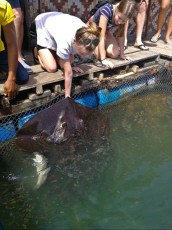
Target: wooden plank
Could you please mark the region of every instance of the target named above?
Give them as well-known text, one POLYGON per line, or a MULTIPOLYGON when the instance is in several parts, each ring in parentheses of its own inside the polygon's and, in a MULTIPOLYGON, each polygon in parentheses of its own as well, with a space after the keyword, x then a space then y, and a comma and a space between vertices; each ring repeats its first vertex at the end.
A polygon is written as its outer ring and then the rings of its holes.
MULTIPOLYGON (((50 73, 43 71, 39 64, 38 65, 32 66, 32 71, 34 72, 30 74, 29 82, 27 84, 18 86, 18 91, 23 91, 28 89, 35 88, 39 85, 44 85, 54 83, 65 80, 64 79, 64 75, 62 70, 59 70, 55 73, 50 73)), ((158 54, 154 52, 150 51, 146 51, 140 52, 140 50, 137 52, 131 52, 130 54, 130 58, 131 56, 132 60, 124 60, 126 61, 119 59, 112 59, 110 60, 114 63, 115 67, 119 67, 134 63, 139 61, 144 60, 151 58, 155 58, 158 57, 158 54)), ((84 71, 84 74, 80 73, 75 73, 73 77, 77 77, 86 75, 92 73, 103 71, 109 69, 106 67, 98 67, 96 66, 92 63, 84 63, 79 65, 84 71)), ((3 95, 3 83, 1 83, 0 86, 0 95, 3 95)))
POLYGON ((164 57, 170 59, 172 59, 172 50, 171 52, 166 49, 162 48, 158 48, 154 49, 152 48, 153 51, 161 54, 159 55, 162 57, 164 57))
POLYGON ((161 38, 157 43, 153 43, 149 41, 146 41, 146 44, 149 46, 150 50, 156 53, 160 54, 160 56, 165 57, 169 59, 172 59, 172 45, 168 44, 166 44, 161 38))

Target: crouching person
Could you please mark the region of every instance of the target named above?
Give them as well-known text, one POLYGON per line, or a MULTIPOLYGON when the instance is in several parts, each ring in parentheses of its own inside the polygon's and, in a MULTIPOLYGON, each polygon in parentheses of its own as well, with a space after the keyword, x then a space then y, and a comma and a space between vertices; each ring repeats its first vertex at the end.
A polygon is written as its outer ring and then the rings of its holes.
MULTIPOLYGON (((58 67, 62 68, 64 70, 65 84, 65 97, 70 97, 73 71, 83 73, 82 69, 76 66, 72 66, 74 59, 74 55, 77 54, 82 57, 88 55, 92 54, 99 43, 100 37, 101 28, 97 27, 95 23, 91 22, 88 26, 82 21, 77 17, 59 12, 49 12, 47 13, 43 13, 37 16, 35 20, 36 27, 33 26, 31 27, 36 29, 37 41, 35 56, 37 56, 40 63, 43 69, 47 71, 52 73, 57 71, 58 67)), ((32 37, 35 32, 31 31, 32 37)))
POLYGON ((16 37, 15 27, 13 22, 15 17, 10 4, 5 0, 1 0, 0 3, 0 71, 1 73, 5 73, 5 75, 7 79, 4 84, 4 95, 11 99, 15 98, 16 94, 16 83, 19 84, 23 84, 27 82, 29 78, 27 71, 18 61, 18 53, 16 37), (4 39, 4 43, 2 40, 2 33, 3 30, 4 39), (2 27, 2 31, 1 30, 2 27))

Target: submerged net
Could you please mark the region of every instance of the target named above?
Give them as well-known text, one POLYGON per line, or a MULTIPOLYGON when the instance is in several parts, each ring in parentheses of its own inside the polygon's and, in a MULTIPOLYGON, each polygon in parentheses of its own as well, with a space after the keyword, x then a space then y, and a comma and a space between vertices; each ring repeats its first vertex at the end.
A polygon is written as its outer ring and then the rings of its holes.
MULTIPOLYGON (((110 75, 111 73, 102 80, 98 85, 96 84, 91 86, 90 90, 73 95, 72 98, 74 102, 84 105, 84 106, 93 108, 96 110, 101 110, 105 106, 113 104, 118 103, 122 100, 126 99, 134 94, 137 94, 144 91, 158 90, 171 93, 172 81, 172 66, 170 62, 168 65, 158 65, 150 70, 125 77, 126 78, 116 78, 110 75)), ((61 95, 57 97, 28 111, 20 112, 12 115, 4 116, 0 118, 0 149, 1 153, 11 148, 11 144, 10 140, 16 137, 17 132, 21 129, 26 122, 33 117, 39 112, 51 107, 62 99, 61 95)), ((47 116, 44 122, 48 122, 51 116, 47 116)))

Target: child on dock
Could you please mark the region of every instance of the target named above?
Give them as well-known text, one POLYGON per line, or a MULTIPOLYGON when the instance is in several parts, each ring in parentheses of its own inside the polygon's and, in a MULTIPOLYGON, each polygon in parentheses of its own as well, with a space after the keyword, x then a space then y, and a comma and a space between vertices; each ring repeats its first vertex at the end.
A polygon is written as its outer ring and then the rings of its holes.
POLYGON ((97 49, 95 50, 95 54, 96 58, 100 61, 102 65, 112 68, 114 67, 114 64, 109 60, 105 57, 114 58, 115 58, 119 57, 124 60, 130 60, 130 58, 124 55, 124 26, 128 19, 130 19, 134 10, 135 2, 136 1, 130 0, 121 0, 120 3, 115 4, 107 3, 102 6, 89 18, 89 22, 94 21, 98 26, 102 28, 101 33, 101 39, 97 49), (113 31, 114 27, 117 27, 117 31, 113 31))
MULTIPOLYGON (((77 55, 84 56, 91 55, 99 43, 100 39, 100 34, 101 28, 97 27, 95 23, 90 23, 88 26, 78 18, 74 16, 60 12, 49 12, 47 13, 43 13, 39 15, 35 18, 36 29, 37 43, 35 50, 37 50, 38 58, 42 68, 52 73, 57 71, 58 67, 64 69, 65 85, 65 97, 70 97, 73 71, 83 73, 82 69, 76 66, 72 66, 74 59, 74 54, 79 54, 77 55)), ((32 29, 31 34, 33 38, 34 32, 32 29)), ((34 28, 33 24, 31 28, 34 28)))

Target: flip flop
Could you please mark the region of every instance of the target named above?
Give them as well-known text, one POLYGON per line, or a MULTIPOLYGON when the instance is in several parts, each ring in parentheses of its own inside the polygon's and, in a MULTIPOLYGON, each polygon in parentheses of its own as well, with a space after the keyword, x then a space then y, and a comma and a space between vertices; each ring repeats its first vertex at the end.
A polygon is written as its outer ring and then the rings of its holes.
POLYGON ((161 34, 156 38, 158 39, 153 39, 153 36, 150 41, 154 43, 158 43, 157 42, 161 36, 161 34))
POLYGON ((100 61, 96 59, 95 61, 94 59, 94 65, 98 67, 104 67, 104 66, 101 61, 100 61))
POLYGON ((149 48, 143 44, 139 44, 141 45, 136 45, 133 47, 137 48, 141 50, 149 50, 149 48))

